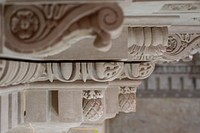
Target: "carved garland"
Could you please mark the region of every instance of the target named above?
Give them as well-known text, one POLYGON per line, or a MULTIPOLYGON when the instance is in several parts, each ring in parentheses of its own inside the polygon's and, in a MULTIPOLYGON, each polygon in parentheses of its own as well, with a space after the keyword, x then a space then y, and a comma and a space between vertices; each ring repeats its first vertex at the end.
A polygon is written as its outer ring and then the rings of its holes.
POLYGON ((129 27, 128 30, 128 36, 129 34, 128 40, 128 44, 129 60, 145 61, 152 60, 156 60, 161 57, 166 50, 166 48, 168 45, 168 31, 167 27, 129 27))
POLYGON ((32 54, 33 53, 52 55, 58 53, 70 47, 70 45, 81 39, 85 37, 96 35, 96 38, 94 42, 95 47, 99 50, 103 51, 107 51, 111 46, 110 41, 114 36, 113 31, 117 32, 121 28, 123 21, 123 14, 121 8, 116 4, 105 4, 46 4, 24 5, 9 5, 9 4, 5 6, 5 23, 6 47, 10 50, 15 52, 32 54))

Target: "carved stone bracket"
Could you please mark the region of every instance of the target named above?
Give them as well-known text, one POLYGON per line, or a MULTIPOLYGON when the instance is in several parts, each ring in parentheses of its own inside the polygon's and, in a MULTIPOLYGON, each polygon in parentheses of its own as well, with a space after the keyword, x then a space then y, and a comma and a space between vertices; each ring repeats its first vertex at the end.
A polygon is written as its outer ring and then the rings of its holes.
POLYGON ((78 41, 89 36, 97 36, 94 42, 94 46, 101 51, 106 51, 110 49, 111 45, 110 41, 118 35, 122 26, 123 20, 123 14, 121 8, 116 4, 109 3, 103 4, 98 3, 98 4, 92 3, 94 4, 28 4, 20 4, 14 5, 10 4, 6 4, 4 8, 5 15, 4 13, 5 21, 4 20, 5 28, 5 45, 7 50, 14 52, 23 54, 35 54, 43 56, 48 56, 56 54, 68 48, 73 44, 78 41))
POLYGON ((128 30, 128 44, 129 60, 139 60, 137 61, 144 60, 156 60, 156 59, 161 57, 166 50, 166 46, 168 46, 168 28, 166 27, 129 27, 128 30))
POLYGON ((119 104, 120 112, 130 113, 131 112, 135 112, 136 110, 136 87, 124 86, 120 86, 119 89, 120 90, 119 95, 119 104))
POLYGON ((86 90, 84 91, 83 92, 83 109, 84 119, 87 121, 96 121, 100 119, 103 115, 103 109, 104 111, 103 104, 103 92, 98 90, 86 90))
POLYGON ((159 61, 163 62, 168 61, 177 61, 181 59, 186 60, 191 60, 193 54, 197 53, 199 51, 200 47, 200 33, 184 33, 168 34, 168 28, 166 27, 129 27, 128 30, 128 36, 129 34, 128 41, 128 53, 129 55, 128 60, 133 61, 159 61))

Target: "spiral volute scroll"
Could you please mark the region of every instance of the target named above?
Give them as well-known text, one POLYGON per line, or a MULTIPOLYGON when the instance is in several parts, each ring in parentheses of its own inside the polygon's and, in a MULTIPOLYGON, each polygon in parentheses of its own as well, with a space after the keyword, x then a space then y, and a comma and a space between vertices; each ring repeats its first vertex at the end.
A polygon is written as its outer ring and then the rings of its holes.
POLYGON ((118 6, 115 4, 109 4, 111 5, 106 5, 98 12, 96 18, 95 16, 93 21, 94 26, 94 30, 97 35, 96 39, 94 43, 95 47, 96 47, 101 51, 108 51, 111 47, 112 46, 111 41, 112 38, 116 38, 118 36, 119 32, 115 32, 122 29, 123 17, 123 13, 119 6, 118 6))
POLYGON ((5 26, 5 30, 6 40, 5 45, 8 50, 17 53, 28 54, 32 56, 36 53, 38 54, 37 57, 44 57, 57 54, 69 48, 73 44, 89 36, 96 36, 94 43, 96 49, 102 51, 106 51, 110 49, 111 45, 111 39, 115 38, 114 33, 119 34, 122 26, 123 20, 123 13, 120 7, 116 4, 98 4, 92 3, 94 4, 45 4, 23 5, 11 5, 9 4, 5 6, 5 23, 9 23, 5 26))

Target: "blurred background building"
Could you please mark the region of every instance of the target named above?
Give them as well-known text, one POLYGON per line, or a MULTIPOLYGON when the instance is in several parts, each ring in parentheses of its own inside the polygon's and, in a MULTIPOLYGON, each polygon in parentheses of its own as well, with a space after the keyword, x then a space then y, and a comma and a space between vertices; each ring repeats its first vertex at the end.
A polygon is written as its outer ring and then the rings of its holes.
POLYGON ((123 113, 119 113, 114 119, 107 120, 106 125, 107 129, 107 133, 200 133, 200 54, 196 54, 192 62, 181 62, 177 64, 163 64, 157 65, 155 70, 153 74, 147 79, 143 83, 137 90, 137 109, 136 113, 131 113, 127 114, 123 113))

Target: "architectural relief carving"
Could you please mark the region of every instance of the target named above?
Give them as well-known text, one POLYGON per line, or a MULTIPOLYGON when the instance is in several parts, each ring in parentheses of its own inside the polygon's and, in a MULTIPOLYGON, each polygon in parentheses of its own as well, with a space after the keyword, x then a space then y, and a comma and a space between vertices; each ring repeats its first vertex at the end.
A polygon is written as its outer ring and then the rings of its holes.
POLYGON ((120 76, 122 72, 124 67, 124 63, 120 62, 106 62, 104 63, 89 63, 88 66, 88 73, 93 80, 101 82, 108 81, 112 81, 120 76))
POLYGON ((155 65, 154 63, 149 62, 146 62, 142 63, 133 63, 135 64, 129 63, 125 63, 124 68, 124 72, 121 76, 120 79, 128 78, 129 79, 144 79, 150 76, 153 71, 154 71, 155 65))
POLYGON ((86 120, 87 121, 96 121, 100 119, 103 115, 103 109, 104 111, 103 104, 103 96, 102 91, 94 90, 86 90, 84 91, 83 92, 83 111, 84 117, 86 120))
POLYGON ((185 12, 183 11, 192 12, 199 12, 200 10, 200 3, 176 3, 174 4, 166 4, 162 7, 161 11, 172 11, 185 12))
POLYGON ((153 71, 156 64, 148 62, 142 63, 134 63, 114 62, 110 62, 82 63, 78 62, 74 63, 31 63, 25 62, 11 61, 1 60, 1 68, 0 74, 2 80, 0 82, 0 86, 4 86, 13 85, 24 83, 29 83, 39 81, 47 81, 47 80, 52 82, 56 80, 58 80, 62 82, 73 82, 79 80, 86 82, 87 80, 91 80, 99 82, 106 82, 113 81, 117 79, 144 79, 150 75, 153 71))
POLYGON ((131 112, 135 112, 136 110, 136 87, 124 86, 120 86, 119 89, 120 90, 119 93, 119 107, 121 112, 129 113, 131 112))
POLYGON ((111 4, 105 4, 45 4, 23 5, 16 5, 6 4, 5 9, 5 30, 6 40, 5 44, 8 49, 14 52, 30 54, 36 53, 45 56, 53 55, 58 53, 70 47, 70 45, 86 37, 91 36, 97 36, 94 42, 94 46, 99 50, 103 51, 107 51, 111 46, 110 40, 116 37, 120 30, 123 22, 123 14, 121 8, 116 4, 111 4))
POLYGON ((129 27, 128 30, 128 36, 129 34, 128 40, 128 44, 129 60, 154 60, 160 57, 166 50, 166 46, 168 46, 168 41, 167 43, 168 37, 168 31, 167 27, 129 27))
MULTIPOLYGON (((105 126, 104 120, 112 118, 119 112, 123 112, 128 113, 136 111, 136 91, 141 82, 152 74, 156 62, 170 62, 182 60, 190 60, 192 56, 200 50, 199 16, 200 8, 200 3, 195 1, 175 1, 171 2, 150 0, 141 1, 137 0, 43 0, 3 0, 0 5, 0 48, 0 133, 4 133, 20 124, 29 123, 33 132, 42 132, 36 130, 51 127, 55 132, 61 131, 60 127, 66 128, 65 132, 73 133, 78 132, 96 132, 96 128, 84 131, 87 127, 102 126, 98 132, 105 132, 104 126, 105 126), (8 58, 20 60, 32 60, 33 62, 3 60, 8 58), (41 61, 40 63, 34 63, 35 59, 41 61), (80 130, 76 130, 77 127, 84 127, 80 130), (123 28, 123 34, 120 34, 123 28)), ((193 91, 188 96, 198 96, 197 92, 199 88, 198 79, 196 79, 200 70, 193 66, 189 67, 176 65, 176 67, 165 66, 163 69, 158 67, 156 77, 151 77, 143 86, 144 90, 156 90, 161 98, 161 90, 163 86, 171 91, 169 94, 174 94, 174 89, 186 91, 184 89, 193 87, 193 91), (190 72, 191 79, 189 84, 185 88, 183 82, 189 79, 176 74, 190 72), (168 75, 162 80, 159 76, 163 74, 174 74, 178 77, 173 78, 168 75)))
POLYGON ((167 48, 167 51, 164 53, 163 58, 167 60, 178 60, 187 58, 189 55, 189 57, 194 54, 198 52, 200 49, 200 33, 182 33, 178 34, 173 34, 169 36, 169 41, 168 39, 169 45, 167 48))

